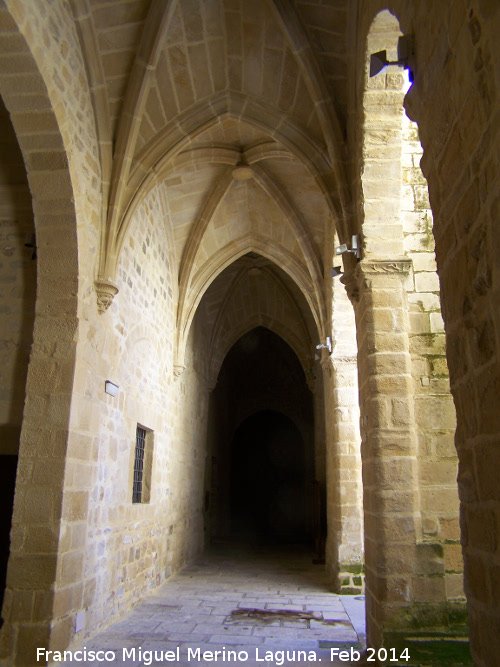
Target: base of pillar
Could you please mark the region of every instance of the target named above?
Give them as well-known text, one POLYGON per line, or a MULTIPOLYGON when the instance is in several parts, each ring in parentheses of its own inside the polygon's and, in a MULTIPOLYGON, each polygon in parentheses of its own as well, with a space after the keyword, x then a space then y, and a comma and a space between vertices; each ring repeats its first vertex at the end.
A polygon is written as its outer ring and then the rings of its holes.
POLYGON ((344 562, 332 565, 326 558, 326 568, 327 574, 332 591, 341 595, 363 595, 365 591, 365 578, 364 563, 356 562, 344 562))
POLYGON ((338 593, 346 595, 357 595, 364 594, 365 586, 364 563, 348 563, 340 563, 338 569, 338 593))

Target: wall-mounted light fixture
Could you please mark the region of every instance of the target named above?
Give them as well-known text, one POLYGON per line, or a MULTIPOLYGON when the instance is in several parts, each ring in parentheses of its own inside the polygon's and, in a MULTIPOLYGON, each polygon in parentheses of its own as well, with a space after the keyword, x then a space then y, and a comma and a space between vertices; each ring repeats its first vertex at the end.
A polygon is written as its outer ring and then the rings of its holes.
POLYGON ((331 276, 332 278, 335 277, 342 275, 342 267, 340 266, 336 266, 331 268, 331 276))
MULTIPOLYGON (((356 257, 359 261, 360 257, 360 250, 359 235, 352 235, 352 246, 349 250, 347 244, 343 244, 335 248, 335 255, 341 255, 347 253, 354 253, 356 257)), ((332 272, 332 276, 334 275, 332 272)))
POLYGON ((332 345, 331 338, 327 336, 326 339, 325 343, 321 343, 315 346, 317 350, 323 349, 327 349, 331 354, 332 350, 332 345))
POLYGON ((398 40, 397 52, 398 56, 398 61, 388 61, 386 50, 380 51, 370 56, 370 78, 384 71, 388 65, 399 65, 409 70, 409 77, 410 81, 413 81, 413 74, 411 66, 411 61, 413 57, 413 39, 409 36, 401 36, 398 40))
POLYGON ((119 386, 112 382, 106 379, 105 384, 105 393, 114 397, 118 394, 119 390, 119 386))

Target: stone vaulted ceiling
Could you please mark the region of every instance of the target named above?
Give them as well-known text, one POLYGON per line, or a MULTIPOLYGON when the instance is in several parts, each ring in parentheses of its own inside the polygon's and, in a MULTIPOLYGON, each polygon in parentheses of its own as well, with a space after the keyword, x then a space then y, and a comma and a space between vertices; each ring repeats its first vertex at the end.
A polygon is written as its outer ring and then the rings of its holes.
MULTIPOLYGON (((345 162, 344 140, 347 99, 347 42, 353 5, 344 0, 72 0, 93 98, 103 180, 101 278, 113 280, 121 249, 135 210, 153 188, 161 189, 165 221, 173 240, 178 286, 178 346, 182 349, 197 307, 216 277, 232 282, 239 271, 224 271, 239 258, 247 257, 240 269, 261 271, 254 283, 270 280, 273 286, 260 287, 284 303, 293 302, 298 312, 295 348, 310 346, 328 333, 324 287, 335 230, 342 238, 348 202, 344 176, 345 162)), ((221 327, 221 308, 229 304, 228 288, 211 290, 210 299, 220 294, 218 307, 212 307, 214 330, 221 327)), ((292 328, 281 321, 274 328, 292 328)), ((266 319, 261 311, 260 324, 266 319)))

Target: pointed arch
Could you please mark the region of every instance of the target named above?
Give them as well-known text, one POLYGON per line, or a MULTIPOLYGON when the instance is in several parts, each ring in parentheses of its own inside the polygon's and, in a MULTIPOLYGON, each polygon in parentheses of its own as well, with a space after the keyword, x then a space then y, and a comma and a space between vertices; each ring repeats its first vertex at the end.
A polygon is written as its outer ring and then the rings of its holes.
MULTIPOLYGON (((283 190, 262 166, 254 165, 253 169, 256 181, 278 206, 283 213, 288 224, 292 226, 296 240, 306 263, 315 299, 320 311, 324 311, 322 291, 322 272, 318 259, 315 255, 304 224, 298 212, 283 190)), ((195 261, 206 230, 233 181, 231 170, 226 170, 218 180, 207 197, 189 238, 183 256, 179 273, 179 313, 182 313, 191 286, 195 261)), ((326 312, 321 312, 323 320, 326 312)))
POLYGON ((289 291, 282 281, 270 267, 262 266, 257 270, 281 291, 288 304, 292 306, 296 320, 299 324, 299 331, 292 329, 274 313, 260 311, 253 312, 230 329, 230 336, 223 337, 223 321, 227 317, 229 308, 239 289, 247 280, 251 279, 250 272, 256 270, 253 263, 247 266, 243 266, 236 278, 232 281, 231 286, 224 299, 215 322, 210 344, 209 376, 211 385, 215 382, 226 354, 236 341, 247 332, 258 326, 264 326, 282 337, 293 350, 299 359, 305 373, 309 372, 313 363, 312 356, 313 343, 302 313, 289 291))
POLYGON ((286 251, 283 247, 267 238, 252 233, 243 236, 221 249, 213 255, 211 263, 203 266, 192 278, 190 294, 194 295, 192 300, 183 303, 178 309, 176 352, 177 365, 183 366, 183 361, 188 333, 197 308, 203 296, 210 285, 223 270, 237 259, 250 252, 254 252, 266 258, 279 266, 291 277, 302 293, 307 303, 320 336, 324 336, 328 326, 323 317, 323 310, 312 297, 314 293, 314 288, 310 277, 292 254, 286 251))
MULTIPOLYGON (((197 104, 176 118, 145 147, 137 157, 127 185, 127 196, 123 195, 122 215, 116 229, 116 239, 109 242, 105 257, 106 275, 113 276, 124 235, 131 218, 140 201, 160 175, 164 175, 184 151, 188 151, 190 143, 204 131, 217 125, 224 117, 245 123, 265 133, 292 156, 298 159, 315 179, 330 209, 340 236, 346 235, 346 222, 339 204, 339 189, 336 175, 327 155, 296 125, 285 115, 270 107, 237 93, 224 92, 215 95, 203 104, 197 104)), ((260 150, 256 147, 249 153, 249 159, 257 160, 260 150)), ((228 163, 233 159, 228 155, 228 163)))

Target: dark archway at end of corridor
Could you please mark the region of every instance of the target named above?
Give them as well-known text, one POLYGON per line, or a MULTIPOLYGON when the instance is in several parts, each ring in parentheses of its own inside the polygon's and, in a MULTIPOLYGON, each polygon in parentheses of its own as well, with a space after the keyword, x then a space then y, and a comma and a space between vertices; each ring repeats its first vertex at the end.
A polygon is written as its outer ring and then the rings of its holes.
POLYGON ((296 544, 313 541, 313 526, 315 463, 315 436, 313 398, 300 362, 292 349, 279 335, 260 325, 244 334, 227 353, 210 399, 205 486, 205 526, 207 543, 234 542, 256 542, 261 546, 283 543, 296 544))
POLYGON ((306 542, 309 538, 307 510, 307 490, 304 441, 300 432, 291 419, 276 411, 263 410, 244 420, 237 429, 231 444, 231 525, 233 533, 250 541, 289 542, 306 542))

